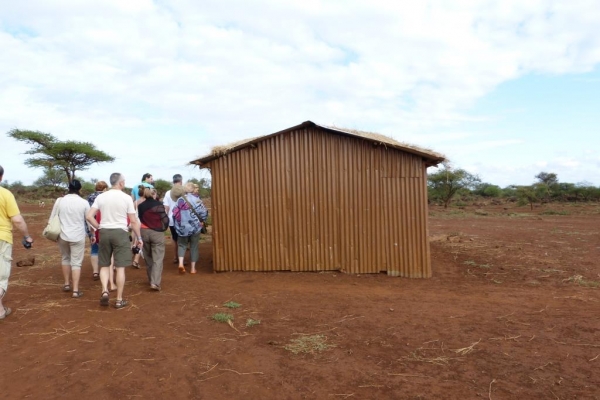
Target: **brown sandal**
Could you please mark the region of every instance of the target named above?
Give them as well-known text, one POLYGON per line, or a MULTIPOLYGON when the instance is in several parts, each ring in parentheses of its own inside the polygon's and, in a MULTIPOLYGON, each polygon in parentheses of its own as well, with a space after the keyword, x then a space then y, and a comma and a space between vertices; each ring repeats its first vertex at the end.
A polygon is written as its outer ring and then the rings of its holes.
POLYGON ((103 291, 101 295, 100 301, 100 305, 103 306, 108 306, 109 304, 109 292, 107 291, 103 291))
POLYGON ((120 309, 125 307, 130 303, 127 300, 123 299, 122 300, 118 300, 116 301, 114 306, 116 309, 120 309))

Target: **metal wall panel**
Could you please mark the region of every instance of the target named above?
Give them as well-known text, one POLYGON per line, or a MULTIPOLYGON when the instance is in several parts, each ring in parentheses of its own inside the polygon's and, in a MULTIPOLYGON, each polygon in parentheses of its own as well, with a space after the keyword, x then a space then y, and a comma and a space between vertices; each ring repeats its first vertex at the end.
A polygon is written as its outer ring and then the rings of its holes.
POLYGON ((317 128, 306 128, 276 136, 211 161, 208 165, 212 172, 212 199, 214 266, 215 271, 315 271, 340 270, 351 273, 373 273, 386 272, 390 275, 409 277, 431 277, 431 269, 427 225, 426 166, 420 157, 357 138, 350 138, 324 132, 317 128))

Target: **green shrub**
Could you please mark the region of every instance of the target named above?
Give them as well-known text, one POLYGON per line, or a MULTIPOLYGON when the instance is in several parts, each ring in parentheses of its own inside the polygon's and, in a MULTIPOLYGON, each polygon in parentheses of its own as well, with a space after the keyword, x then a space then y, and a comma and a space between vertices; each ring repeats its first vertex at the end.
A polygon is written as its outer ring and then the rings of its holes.
POLYGON ((224 313, 217 313, 212 316, 212 319, 218 322, 226 323, 229 321, 233 321, 234 318, 233 315, 224 313))

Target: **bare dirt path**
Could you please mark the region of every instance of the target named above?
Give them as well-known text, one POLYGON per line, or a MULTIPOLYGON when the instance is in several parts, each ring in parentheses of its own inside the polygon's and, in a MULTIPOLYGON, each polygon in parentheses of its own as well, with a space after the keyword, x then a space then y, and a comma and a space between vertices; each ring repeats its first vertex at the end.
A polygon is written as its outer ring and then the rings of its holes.
POLYGON ((35 254, 35 266, 13 268, 6 304, 14 309, 12 315, 0 323, 0 381, 2 399, 35 398, 151 399, 169 397, 173 399, 347 399, 460 398, 510 399, 521 398, 600 399, 600 267, 597 260, 600 252, 600 213, 597 206, 571 207, 566 215, 542 215, 543 210, 491 208, 455 210, 432 209, 430 223, 434 277, 425 281, 374 275, 348 275, 337 273, 211 273, 211 243, 202 244, 200 273, 180 275, 171 261, 174 245, 168 245, 162 292, 150 292, 144 270, 127 270, 126 296, 133 306, 120 310, 99 307, 100 285, 92 280, 89 259, 83 267, 82 299, 73 299, 61 291, 62 281, 57 247, 39 236, 50 211, 27 205, 21 208, 36 235, 35 250, 14 249, 15 262, 35 254), (220 312, 234 315, 233 325, 212 321, 212 315, 220 312), (291 350, 309 349, 308 344, 321 345, 322 351, 294 354, 291 350), (230 310, 222 305, 229 300, 242 305, 230 310), (247 319, 260 320, 258 325, 246 326, 247 319))

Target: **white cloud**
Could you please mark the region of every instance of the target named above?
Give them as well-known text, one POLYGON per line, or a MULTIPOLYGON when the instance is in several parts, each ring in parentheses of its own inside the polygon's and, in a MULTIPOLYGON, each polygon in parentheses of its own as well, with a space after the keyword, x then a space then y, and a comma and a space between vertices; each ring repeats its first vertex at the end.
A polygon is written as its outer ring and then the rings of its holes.
POLYGON ((88 2, 42 0, 26 2, 5 2, 0 20, 0 132, 15 127, 48 131, 62 138, 85 139, 120 157, 114 168, 127 168, 142 176, 146 158, 158 166, 163 161, 165 174, 218 144, 274 131, 308 120, 380 132, 457 155, 520 144, 522 139, 509 136, 496 141, 484 135, 483 140, 457 130, 459 124, 488 119, 467 115, 470 106, 501 83, 530 73, 559 74, 589 71, 600 62, 600 10, 593 1, 416 2, 412 1, 205 1, 179 0, 154 2, 149 0, 88 2), (436 147, 437 143, 458 140, 457 146, 436 147), (135 157, 137 150, 144 155, 141 160, 135 157))

